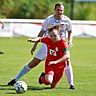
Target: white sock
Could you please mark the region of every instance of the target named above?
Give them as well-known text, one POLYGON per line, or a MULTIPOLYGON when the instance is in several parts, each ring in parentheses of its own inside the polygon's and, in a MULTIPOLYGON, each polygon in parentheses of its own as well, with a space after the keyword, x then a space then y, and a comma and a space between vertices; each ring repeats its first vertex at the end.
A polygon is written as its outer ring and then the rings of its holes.
POLYGON ((73 77, 73 72, 71 64, 68 66, 67 65, 65 69, 65 73, 67 77, 67 79, 69 84, 74 86, 73 77))
POLYGON ((23 75, 24 75, 32 69, 30 68, 29 67, 27 63, 22 70, 17 74, 15 78, 17 82, 23 75))

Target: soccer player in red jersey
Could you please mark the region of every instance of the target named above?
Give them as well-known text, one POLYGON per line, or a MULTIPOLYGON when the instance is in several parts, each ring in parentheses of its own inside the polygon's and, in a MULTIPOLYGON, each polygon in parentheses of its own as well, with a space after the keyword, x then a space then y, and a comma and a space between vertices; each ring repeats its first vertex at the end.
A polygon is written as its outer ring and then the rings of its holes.
POLYGON ((42 73, 40 77, 39 78, 39 82, 40 84, 44 83, 46 85, 51 85, 51 88, 55 88, 56 84, 58 83, 62 76, 64 72, 64 68, 66 65, 66 60, 70 58, 70 56, 68 48, 66 43, 65 40, 61 39, 60 34, 60 26, 58 25, 54 26, 52 26, 48 28, 48 30, 49 36, 42 37, 32 38, 33 39, 28 39, 28 42, 41 42, 46 44, 47 46, 47 51, 48 49, 47 56, 47 57, 45 61, 45 73, 42 73))

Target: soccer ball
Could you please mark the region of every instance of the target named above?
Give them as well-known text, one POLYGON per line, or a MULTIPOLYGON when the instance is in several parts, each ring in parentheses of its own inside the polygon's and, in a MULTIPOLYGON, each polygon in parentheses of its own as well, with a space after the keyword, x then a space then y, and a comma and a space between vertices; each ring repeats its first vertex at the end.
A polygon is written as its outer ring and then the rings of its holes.
POLYGON ((15 90, 17 93, 23 93, 27 91, 27 84, 23 81, 18 81, 14 84, 15 90))

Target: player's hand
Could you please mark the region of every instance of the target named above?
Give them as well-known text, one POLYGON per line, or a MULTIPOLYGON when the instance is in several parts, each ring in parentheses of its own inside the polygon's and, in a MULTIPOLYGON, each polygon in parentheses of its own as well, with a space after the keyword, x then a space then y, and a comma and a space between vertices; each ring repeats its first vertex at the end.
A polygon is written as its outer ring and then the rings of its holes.
POLYGON ((55 61, 51 61, 50 60, 49 65, 56 64, 58 63, 55 61))
POLYGON ((73 47, 73 43, 71 42, 67 42, 69 48, 72 47, 73 47))
POLYGON ((31 54, 32 56, 34 51, 35 51, 38 44, 38 42, 36 42, 32 48, 31 50, 31 54))
MULTIPOLYGON (((33 51, 34 52, 36 48, 36 44, 35 43, 31 50, 30 53, 31 51, 31 55, 33 55, 33 51)), ((28 42, 33 42, 31 38, 26 41, 28 42)))
POLYGON ((28 39, 27 42, 32 42, 31 39, 28 39))
POLYGON ((36 46, 33 46, 30 52, 31 52, 31 54, 32 56, 36 48, 36 46))

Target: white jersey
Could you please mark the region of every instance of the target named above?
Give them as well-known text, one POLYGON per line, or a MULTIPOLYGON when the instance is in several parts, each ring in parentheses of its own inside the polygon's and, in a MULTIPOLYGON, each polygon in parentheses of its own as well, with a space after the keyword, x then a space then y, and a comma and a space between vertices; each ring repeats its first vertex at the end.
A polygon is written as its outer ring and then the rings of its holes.
POLYGON ((66 32, 70 32, 71 31, 72 33, 72 27, 71 20, 66 16, 64 14, 60 20, 55 19, 54 16, 55 15, 51 15, 46 18, 41 30, 42 30, 46 33, 43 35, 48 35, 48 31, 47 30, 49 25, 53 25, 51 26, 57 25, 61 25, 62 27, 61 28, 61 32, 60 30, 61 34, 60 32, 61 37, 66 38, 66 32))
MULTIPOLYGON (((61 37, 62 38, 66 38, 66 32, 70 32, 71 31, 72 33, 72 25, 70 19, 66 16, 63 15, 61 19, 60 20, 56 20, 54 17, 54 15, 51 15, 46 18, 41 30, 45 32, 44 36, 45 34, 45 36, 48 35, 48 31, 47 30, 49 25, 53 26, 56 25, 61 25, 62 27, 60 32, 62 33, 60 33, 61 37)), ((47 48, 46 44, 42 43, 42 45, 39 50, 35 56, 37 58, 41 60, 44 60, 47 56, 47 48)))

